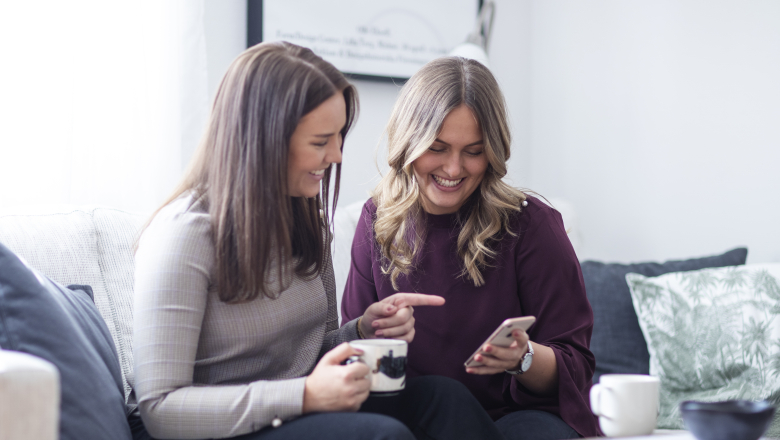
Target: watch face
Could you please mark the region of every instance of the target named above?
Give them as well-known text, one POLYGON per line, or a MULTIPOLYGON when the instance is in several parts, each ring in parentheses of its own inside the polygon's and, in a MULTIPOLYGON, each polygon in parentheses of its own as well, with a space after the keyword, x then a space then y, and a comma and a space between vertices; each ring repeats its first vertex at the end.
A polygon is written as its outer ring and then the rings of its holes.
POLYGON ((532 363, 532 357, 530 356, 526 356, 523 360, 521 366, 522 371, 527 371, 530 367, 532 363))

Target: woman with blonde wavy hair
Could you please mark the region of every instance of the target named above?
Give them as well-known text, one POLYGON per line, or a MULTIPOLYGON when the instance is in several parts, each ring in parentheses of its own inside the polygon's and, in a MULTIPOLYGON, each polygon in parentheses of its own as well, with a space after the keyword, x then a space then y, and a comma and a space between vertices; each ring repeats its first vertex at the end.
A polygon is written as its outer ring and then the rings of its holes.
POLYGON ((586 296, 579 263, 556 210, 504 182, 511 142, 504 99, 496 80, 487 68, 475 61, 457 57, 446 57, 429 62, 404 85, 386 128, 389 170, 364 206, 352 246, 352 261, 342 303, 344 323, 362 315, 369 305, 402 291, 440 295, 446 299, 444 307, 417 309, 414 321, 415 340, 409 345, 408 377, 443 375, 463 382, 472 392, 508 439, 557 439, 599 435, 598 425, 587 404, 595 360, 588 348, 594 319, 586 296), (526 332, 516 328, 511 346, 479 345, 507 318, 534 315, 537 323, 526 332), (464 361, 479 347, 477 360, 482 366, 464 367, 464 361))

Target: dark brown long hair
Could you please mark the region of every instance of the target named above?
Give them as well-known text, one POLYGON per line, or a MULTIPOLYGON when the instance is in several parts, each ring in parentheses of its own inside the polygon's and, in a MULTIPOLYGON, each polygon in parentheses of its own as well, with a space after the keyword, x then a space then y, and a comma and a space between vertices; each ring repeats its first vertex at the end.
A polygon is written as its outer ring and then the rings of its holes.
POLYGON ((301 118, 338 92, 342 93, 346 101, 347 121, 341 132, 343 140, 356 116, 358 106, 356 90, 334 66, 307 49, 287 42, 270 42, 250 47, 233 61, 219 86, 204 137, 182 182, 163 206, 189 191, 206 202, 210 214, 216 255, 216 285, 221 300, 227 302, 251 301, 261 294, 273 299, 292 282, 293 266, 295 274, 307 278, 320 274, 324 267, 325 253, 329 244, 330 180, 335 168, 332 209, 337 204, 340 176, 340 164, 328 168, 322 181, 321 194, 313 198, 287 196, 289 142, 301 118))

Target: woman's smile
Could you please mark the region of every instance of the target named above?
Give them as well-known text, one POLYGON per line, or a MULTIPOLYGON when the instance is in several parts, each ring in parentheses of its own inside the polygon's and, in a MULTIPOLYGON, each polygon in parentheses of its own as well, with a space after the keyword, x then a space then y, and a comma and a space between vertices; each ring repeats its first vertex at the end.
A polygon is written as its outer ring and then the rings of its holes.
POLYGON ((309 174, 311 178, 319 182, 320 181, 324 178, 324 173, 327 168, 326 168, 318 170, 309 172, 309 174))
POLYGON ((324 177, 325 171, 334 163, 341 163, 342 131, 346 122, 346 103, 343 94, 336 93, 313 110, 301 118, 290 140, 288 164, 288 187, 289 195, 293 197, 315 197, 320 191, 320 183, 324 177))
POLYGON ((431 177, 433 178, 434 182, 439 189, 445 191, 452 191, 456 190, 460 188, 460 184, 464 182, 465 178, 455 179, 457 180, 448 179, 432 174, 431 177))
POLYGON ((484 151, 482 131, 471 109, 465 105, 461 105, 451 111, 444 119, 440 132, 433 143, 424 154, 413 162, 413 170, 419 185, 423 207, 426 212, 436 215, 454 213, 459 209, 481 184, 488 167, 488 161, 484 151))

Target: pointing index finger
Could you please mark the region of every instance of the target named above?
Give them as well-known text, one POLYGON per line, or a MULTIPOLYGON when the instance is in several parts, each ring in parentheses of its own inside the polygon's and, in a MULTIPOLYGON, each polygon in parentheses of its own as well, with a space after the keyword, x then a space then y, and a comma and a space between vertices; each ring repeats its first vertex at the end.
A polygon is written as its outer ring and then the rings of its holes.
POLYGON ((402 308, 408 306, 440 306, 445 303, 445 299, 441 296, 415 293, 414 293, 398 293, 389 297, 384 300, 397 307, 402 308))

